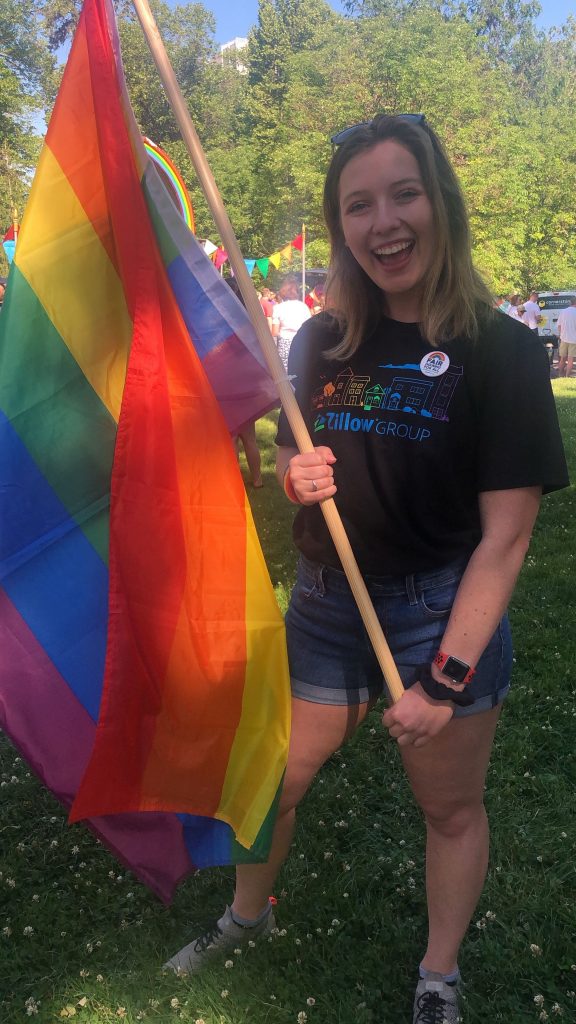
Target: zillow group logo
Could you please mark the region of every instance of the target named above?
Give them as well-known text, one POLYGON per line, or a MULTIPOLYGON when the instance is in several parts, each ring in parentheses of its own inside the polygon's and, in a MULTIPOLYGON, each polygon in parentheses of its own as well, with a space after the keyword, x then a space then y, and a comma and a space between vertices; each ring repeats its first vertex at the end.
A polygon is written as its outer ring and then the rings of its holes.
POLYGON ((340 412, 329 412, 317 415, 314 424, 314 433, 327 429, 331 431, 375 433, 381 435, 387 435, 414 441, 423 441, 431 436, 430 430, 417 424, 409 424, 383 418, 354 415, 347 411, 340 412))

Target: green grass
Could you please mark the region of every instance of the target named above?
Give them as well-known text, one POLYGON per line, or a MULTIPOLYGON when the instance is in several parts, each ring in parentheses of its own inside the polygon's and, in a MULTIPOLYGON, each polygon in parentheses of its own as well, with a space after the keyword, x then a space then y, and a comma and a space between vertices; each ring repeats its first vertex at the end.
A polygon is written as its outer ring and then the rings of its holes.
MULTIPOLYGON (((76 1017, 79 1023, 203 1021, 207 1024, 295 1024, 304 1012, 309 1024, 398 1024, 409 1021, 415 966, 422 951, 425 921, 422 879, 423 858, 421 821, 403 777, 396 747, 382 731, 376 710, 348 747, 331 758, 301 809, 295 846, 276 887, 281 934, 234 959, 234 967, 217 966, 191 982, 162 976, 158 968, 164 958, 218 914, 231 891, 232 870, 207 871, 181 885, 171 909, 164 908, 80 826, 67 827, 65 813, 37 782, 5 739, 0 742, 1 821, 0 826, 0 1023, 14 1024, 30 1017, 45 1023, 76 1017)), ((517 652, 513 689, 500 725, 486 792, 493 834, 491 871, 462 953, 461 966, 468 980, 465 1024, 538 1022, 543 1008, 551 1020, 576 1021, 576 877, 576 725, 575 504, 573 488, 546 498, 529 555, 511 606, 517 652)), ((295 559, 290 537, 291 509, 275 483, 273 469, 274 416, 260 422, 265 488, 249 494, 278 599, 284 605, 294 574, 295 559)), ((573 479, 576 475, 576 381, 554 382, 573 479)))

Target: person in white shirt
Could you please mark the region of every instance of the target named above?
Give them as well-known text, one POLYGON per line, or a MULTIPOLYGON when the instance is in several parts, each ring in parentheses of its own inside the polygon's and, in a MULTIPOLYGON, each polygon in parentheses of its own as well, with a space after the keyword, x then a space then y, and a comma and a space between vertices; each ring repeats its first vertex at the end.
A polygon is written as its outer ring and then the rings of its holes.
POLYGON ((523 315, 519 312, 519 308, 521 305, 521 296, 518 294, 512 294, 509 299, 509 306, 506 311, 507 315, 511 317, 516 320, 521 320, 523 315))
POLYGON ((570 377, 572 372, 574 360, 576 353, 576 297, 575 295, 570 306, 562 310, 559 315, 557 325, 558 334, 560 339, 558 372, 559 376, 565 376, 570 377))
POLYGON ((286 369, 290 347, 295 334, 305 321, 310 318, 311 314, 306 304, 299 299, 298 283, 296 277, 290 275, 284 279, 278 293, 281 301, 273 308, 271 330, 273 336, 276 340, 279 354, 286 369))
POLYGON ((524 308, 525 312, 522 320, 532 331, 538 334, 538 322, 541 315, 541 311, 538 302, 538 293, 534 291, 530 293, 529 299, 524 304, 524 308))

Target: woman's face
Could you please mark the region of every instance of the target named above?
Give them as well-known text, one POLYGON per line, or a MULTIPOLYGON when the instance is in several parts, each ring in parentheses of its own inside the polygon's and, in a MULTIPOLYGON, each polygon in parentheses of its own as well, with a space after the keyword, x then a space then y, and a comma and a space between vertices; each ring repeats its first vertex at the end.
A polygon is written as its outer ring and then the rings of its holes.
POLYGON ((362 269, 385 294, 387 310, 391 317, 406 322, 419 321, 425 279, 432 262, 435 238, 432 207, 424 188, 417 160, 409 150, 394 140, 386 140, 352 158, 345 167, 340 178, 339 195, 340 217, 346 244, 362 269))

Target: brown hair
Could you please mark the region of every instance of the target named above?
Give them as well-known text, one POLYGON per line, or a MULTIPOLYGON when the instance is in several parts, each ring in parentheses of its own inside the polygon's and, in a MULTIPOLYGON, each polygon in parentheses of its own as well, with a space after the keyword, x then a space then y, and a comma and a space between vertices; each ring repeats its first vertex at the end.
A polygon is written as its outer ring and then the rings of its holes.
POLYGON ((330 309, 344 332, 342 340, 327 354, 333 358, 346 359, 357 349, 366 333, 378 322, 383 312, 382 292, 362 269, 346 246, 340 218, 339 185, 343 169, 353 157, 370 150, 380 142, 392 139, 406 148, 417 160, 425 190, 432 206, 436 241, 433 260, 426 277, 420 328, 424 338, 434 347, 457 336, 476 338, 479 332, 479 319, 490 316, 493 299, 486 285, 472 264, 469 224, 464 201, 457 179, 438 137, 425 122, 418 124, 395 116, 379 115, 365 125, 359 126, 335 151, 328 169, 324 190, 324 214, 331 241, 331 257, 327 288, 330 309))

